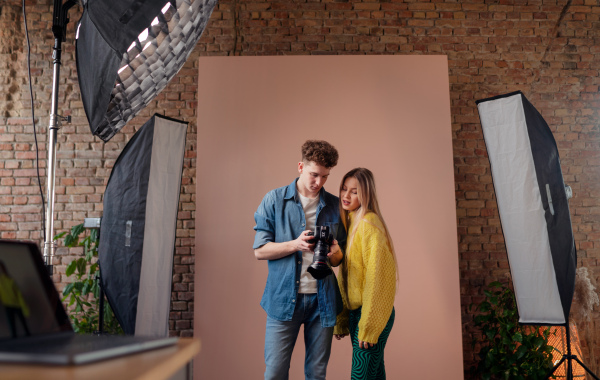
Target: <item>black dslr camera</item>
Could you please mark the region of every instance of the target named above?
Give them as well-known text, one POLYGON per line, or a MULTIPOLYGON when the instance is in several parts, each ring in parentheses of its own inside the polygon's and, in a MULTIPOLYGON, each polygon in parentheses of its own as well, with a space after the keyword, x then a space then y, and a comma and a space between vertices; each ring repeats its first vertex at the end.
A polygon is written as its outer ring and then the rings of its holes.
POLYGON ((308 236, 313 236, 315 237, 308 242, 314 244, 316 243, 314 250, 314 256, 312 264, 308 267, 307 271, 316 279, 322 279, 333 273, 327 261, 327 255, 330 249, 330 246, 333 242, 333 237, 328 226, 315 226, 315 232, 309 232, 308 236))

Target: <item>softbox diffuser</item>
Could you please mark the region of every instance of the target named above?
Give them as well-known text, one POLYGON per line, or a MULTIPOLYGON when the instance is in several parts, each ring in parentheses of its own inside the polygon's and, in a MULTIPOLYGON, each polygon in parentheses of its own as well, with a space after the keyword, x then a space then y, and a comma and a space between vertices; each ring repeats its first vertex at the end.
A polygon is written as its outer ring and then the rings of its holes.
POLYGON ((104 208, 100 231, 99 256, 102 283, 108 300, 118 320, 126 334, 150 336, 167 336, 171 294, 172 273, 176 226, 187 127, 187 123, 154 115, 130 140, 118 158, 111 173, 104 196, 104 208))
POLYGON ((83 104, 92 133, 106 142, 153 99, 179 71, 194 48, 204 29, 217 0, 84 0, 84 11, 77 26, 76 55, 78 77, 83 104))
POLYGON ((563 180, 557 146, 550 129, 540 114, 520 91, 478 101, 477 104, 490 163, 501 223, 504 235, 519 314, 519 322, 525 324, 564 324, 568 317, 573 297, 576 265, 576 253, 565 186, 563 180))

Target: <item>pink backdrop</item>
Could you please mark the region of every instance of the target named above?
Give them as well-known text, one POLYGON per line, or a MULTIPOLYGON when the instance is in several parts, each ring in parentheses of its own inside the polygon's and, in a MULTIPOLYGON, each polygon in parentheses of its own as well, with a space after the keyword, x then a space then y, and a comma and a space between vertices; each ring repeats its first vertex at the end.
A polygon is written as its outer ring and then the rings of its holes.
MULTIPOLYGON (((447 58, 443 56, 282 56, 276 57, 208 57, 199 59, 197 192, 196 197, 195 335, 202 340, 202 351, 194 365, 196 379, 261 379, 264 369, 263 349, 266 315, 259 305, 267 275, 267 262, 255 260, 252 249, 254 234, 253 215, 266 191, 289 184, 296 176, 301 144, 308 139, 325 139, 338 148, 340 159, 324 188, 337 195, 342 174, 357 166, 368 167, 375 175, 383 214, 391 231, 398 257, 400 281, 396 299, 396 320, 386 348, 386 367, 389 379, 463 379, 462 346, 449 92, 447 58)), ((349 379, 351 348, 347 338, 339 342, 334 340, 327 379, 349 379)), ((292 360, 290 379, 303 379, 304 346, 300 335, 292 360)))

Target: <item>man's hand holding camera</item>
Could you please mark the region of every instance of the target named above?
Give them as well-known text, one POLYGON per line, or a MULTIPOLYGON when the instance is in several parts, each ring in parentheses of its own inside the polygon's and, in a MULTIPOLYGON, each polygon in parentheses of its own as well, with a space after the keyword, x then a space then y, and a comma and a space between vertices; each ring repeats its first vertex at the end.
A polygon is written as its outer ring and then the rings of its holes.
MULTIPOLYGON (((316 243, 313 231, 305 230, 300 235, 297 239, 293 241, 293 245, 297 251, 312 251, 314 248, 316 243)), ((341 262, 343 258, 343 254, 336 239, 333 240, 329 247, 330 248, 327 256, 332 267, 338 266, 341 262)))
POLYGON ((292 241, 292 244, 295 251, 312 251, 315 245, 314 242, 314 236, 311 237, 312 231, 308 230, 304 230, 298 238, 292 241))

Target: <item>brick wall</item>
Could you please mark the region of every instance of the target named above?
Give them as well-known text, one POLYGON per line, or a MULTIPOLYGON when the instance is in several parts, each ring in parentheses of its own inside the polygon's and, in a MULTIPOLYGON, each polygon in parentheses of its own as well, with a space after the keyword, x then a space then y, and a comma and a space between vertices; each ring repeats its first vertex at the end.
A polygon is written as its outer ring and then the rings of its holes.
MULTIPOLYGON (((177 231, 177 250, 175 259, 171 333, 181 335, 192 335, 194 246, 196 106, 198 57, 209 55, 357 54, 443 54, 448 56, 454 154, 465 369, 472 364, 475 357, 471 345, 473 331, 468 305, 481 300, 482 286, 494 280, 505 279, 509 271, 485 147, 474 100, 521 89, 543 115, 553 131, 561 154, 564 177, 575 193, 570 205, 580 264, 587 266, 598 280, 597 260, 600 255, 600 200, 600 133, 599 129, 600 7, 597 0, 576 0, 404 1, 296 1, 222 0, 218 5, 201 40, 183 70, 151 105, 108 143, 104 144, 89 133, 78 90, 74 61, 73 22, 65 46, 59 110, 73 116, 73 123, 60 131, 57 188, 58 232, 82 221, 84 217, 101 216, 104 187, 114 161, 132 134, 151 114, 158 112, 190 122, 177 231)), ((40 239, 40 199, 36 181, 27 87, 25 80, 25 49, 20 0, 5 0, 0 7, 0 156, 0 237, 40 239)), ((30 0, 27 5, 32 51, 35 109, 40 129, 41 154, 45 157, 45 129, 50 96, 52 36, 50 32, 51 0, 30 0)), ((76 253, 60 249, 57 261, 59 273, 76 253)), ((593 337, 583 345, 599 348, 597 339, 593 337)), ((67 280, 61 274, 54 279, 61 285, 67 280)))

